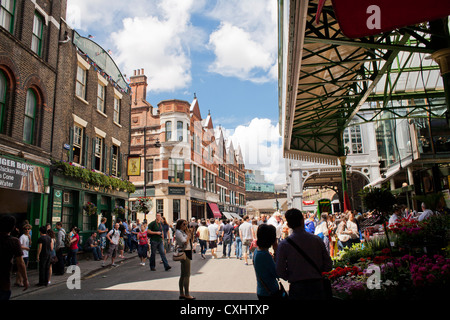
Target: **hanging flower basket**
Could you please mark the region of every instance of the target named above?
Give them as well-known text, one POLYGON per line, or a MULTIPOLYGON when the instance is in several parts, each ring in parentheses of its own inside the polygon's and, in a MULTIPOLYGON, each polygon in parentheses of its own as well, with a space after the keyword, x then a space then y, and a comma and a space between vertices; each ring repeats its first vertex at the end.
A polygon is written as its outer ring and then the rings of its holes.
POLYGON ((116 216, 120 216, 119 215, 123 216, 125 213, 125 209, 121 206, 115 206, 114 210, 113 211, 116 216))
POLYGON ((152 209, 153 205, 153 203, 151 199, 149 198, 141 197, 140 196, 136 202, 134 207, 137 212, 142 212, 145 214, 147 214, 152 209))
POLYGON ((83 207, 84 211, 85 211, 86 215, 91 216, 97 214, 97 208, 95 204, 91 202, 87 202, 83 207))

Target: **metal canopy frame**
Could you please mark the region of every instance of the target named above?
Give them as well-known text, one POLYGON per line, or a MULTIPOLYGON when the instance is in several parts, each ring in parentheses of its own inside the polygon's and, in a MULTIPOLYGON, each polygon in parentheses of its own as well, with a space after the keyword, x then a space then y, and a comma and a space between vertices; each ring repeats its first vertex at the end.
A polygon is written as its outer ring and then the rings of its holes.
POLYGON ((285 108, 284 149, 285 157, 315 161, 334 161, 346 155, 343 143, 343 130, 350 125, 379 120, 383 114, 383 120, 391 118, 431 117, 444 118, 447 107, 445 101, 445 92, 438 65, 427 57, 436 50, 433 46, 433 39, 444 37, 427 23, 356 40, 347 38, 341 32, 330 1, 325 2, 320 19, 320 24, 316 25, 315 20, 318 0, 304 1, 290 0, 289 31, 287 83, 287 99, 285 108))

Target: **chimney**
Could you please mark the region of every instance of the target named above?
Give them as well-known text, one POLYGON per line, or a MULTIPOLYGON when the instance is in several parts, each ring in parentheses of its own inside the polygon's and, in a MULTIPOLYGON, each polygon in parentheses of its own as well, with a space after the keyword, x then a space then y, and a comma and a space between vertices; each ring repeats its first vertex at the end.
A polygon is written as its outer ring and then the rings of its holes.
POLYGON ((130 77, 130 86, 132 89, 132 101, 134 105, 136 105, 140 102, 147 99, 146 98, 147 86, 148 86, 147 82, 147 78, 144 73, 144 68, 140 69, 134 70, 134 76, 130 77))

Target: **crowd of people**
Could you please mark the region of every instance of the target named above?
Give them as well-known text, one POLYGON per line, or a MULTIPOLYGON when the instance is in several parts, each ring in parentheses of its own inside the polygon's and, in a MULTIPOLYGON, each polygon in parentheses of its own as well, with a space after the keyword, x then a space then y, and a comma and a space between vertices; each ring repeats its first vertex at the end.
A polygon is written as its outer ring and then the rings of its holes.
MULTIPOLYGON (((276 212, 270 216, 251 217, 247 215, 240 219, 199 219, 193 218, 189 221, 180 219, 172 225, 158 212, 154 221, 132 222, 118 218, 114 223, 112 230, 107 229, 107 219, 103 217, 96 231, 81 244, 78 226, 73 226, 69 232, 63 229, 61 222, 56 222, 56 232, 53 231, 50 224, 39 228, 40 235, 37 241, 37 259, 39 271, 39 279, 38 286, 47 286, 51 281, 51 275, 62 275, 66 266, 77 265, 77 255, 80 250, 92 254, 94 260, 100 261, 103 268, 111 258, 111 266, 118 266, 115 262, 116 257, 124 258, 124 252, 137 253, 140 265, 144 267, 148 259, 151 272, 156 270, 156 257, 158 253, 165 272, 172 268, 167 258, 167 253, 181 251, 183 255, 179 285, 180 299, 195 299, 189 292, 190 268, 194 253, 205 260, 208 250, 212 259, 238 259, 246 265, 253 264, 258 283, 257 294, 260 299, 281 298, 283 290, 278 281, 281 277, 290 283, 289 294, 291 298, 325 297, 321 274, 331 269, 331 259, 340 251, 364 240, 364 228, 382 222, 374 212, 359 213, 355 210, 342 213, 323 213, 319 216, 313 212, 301 212, 296 209, 290 209, 283 214, 276 212)), ((26 220, 19 233, 13 217, 3 216, 0 225, 0 248, 5 258, 5 266, 10 269, 14 256, 17 273, 15 285, 26 289, 29 285, 27 277, 27 268, 31 243, 31 226, 26 220)), ((388 223, 392 224, 402 218, 415 219, 421 221, 428 218, 435 213, 422 204, 422 213, 410 212, 406 207, 396 207, 388 223)), ((9 298, 10 292, 9 278, 3 277, 0 282, 0 299, 9 298)))

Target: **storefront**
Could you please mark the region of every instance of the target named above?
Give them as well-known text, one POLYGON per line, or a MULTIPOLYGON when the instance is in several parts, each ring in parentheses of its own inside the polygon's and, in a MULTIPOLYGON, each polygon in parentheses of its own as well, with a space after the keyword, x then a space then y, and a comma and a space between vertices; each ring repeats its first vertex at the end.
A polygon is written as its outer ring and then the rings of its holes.
MULTIPOLYGON (((32 243, 36 244, 39 236, 39 227, 47 223, 47 216, 48 196, 49 188, 48 184, 49 178, 49 167, 16 157, 3 154, 0 158, 0 214, 9 214, 15 217, 17 229, 13 234, 19 236, 22 232, 22 227, 26 222, 32 226, 32 243)), ((30 262, 35 260, 36 246, 33 245, 30 255, 30 262)))
POLYGON ((53 228, 57 222, 62 222, 63 228, 67 231, 76 225, 80 230, 80 241, 82 242, 90 236, 92 232, 96 231, 102 217, 107 217, 106 227, 111 230, 113 226, 113 222, 118 218, 128 218, 128 193, 110 188, 98 187, 76 180, 54 175, 51 191, 51 221, 53 228), (88 203, 94 208, 89 215, 87 208, 88 203))

